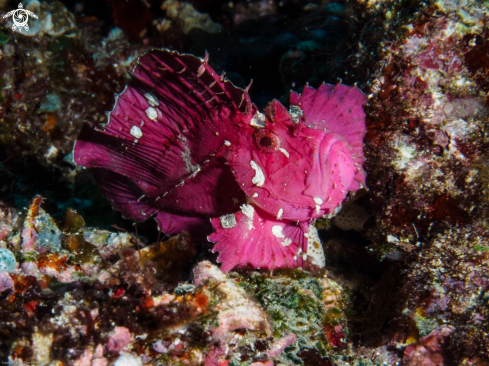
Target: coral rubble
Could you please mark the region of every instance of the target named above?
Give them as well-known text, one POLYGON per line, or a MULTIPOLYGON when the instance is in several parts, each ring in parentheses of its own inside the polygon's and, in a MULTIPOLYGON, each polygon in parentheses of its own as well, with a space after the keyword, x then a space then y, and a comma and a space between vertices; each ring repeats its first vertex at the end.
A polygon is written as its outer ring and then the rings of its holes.
MULTIPOLYGON (((305 271, 285 272, 279 276, 255 273, 226 275, 215 265, 207 261, 200 262, 193 269, 193 282, 183 282, 183 274, 177 270, 185 261, 171 252, 183 251, 185 259, 193 248, 188 235, 183 233, 166 241, 153 244, 138 250, 121 246, 119 237, 85 227, 81 217, 69 210, 66 214, 62 235, 52 246, 42 246, 33 241, 45 227, 33 225, 30 237, 23 237, 14 230, 8 233, 5 240, 8 246, 21 241, 15 252, 20 265, 8 272, 1 272, 0 322, 1 356, 11 362, 34 362, 82 365, 119 365, 156 363, 178 365, 216 365, 222 362, 240 365, 261 364, 271 365, 272 360, 281 360, 285 365, 303 364, 307 353, 319 348, 324 358, 328 350, 343 346, 347 327, 344 311, 348 302, 339 285, 325 276, 312 276, 305 271), (74 237, 83 242, 85 237, 90 238, 94 249, 87 251, 85 246, 71 243, 74 237), (103 247, 119 248, 116 254, 103 247), (80 263, 80 252, 87 258, 80 263), (171 265, 172 256, 178 263, 171 265)), ((37 223, 40 216, 49 216, 40 208, 40 200, 36 197, 25 220, 37 223)))

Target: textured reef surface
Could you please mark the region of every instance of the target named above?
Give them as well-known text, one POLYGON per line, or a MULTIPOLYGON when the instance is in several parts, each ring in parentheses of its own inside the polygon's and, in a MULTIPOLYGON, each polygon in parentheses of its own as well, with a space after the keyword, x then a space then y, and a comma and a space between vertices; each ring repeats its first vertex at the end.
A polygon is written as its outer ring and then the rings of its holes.
MULTIPOLYGON (((175 0, 29 1, 22 4, 39 18, 29 18, 29 30, 13 31, 11 18, 1 18, 0 31, 0 362, 12 365, 63 365, 344 366, 405 365, 414 366, 489 365, 489 139, 489 2, 460 0, 406 1, 353 0, 179 1, 175 0)), ((0 16, 18 7, 17 2, 0 1, 0 16)))

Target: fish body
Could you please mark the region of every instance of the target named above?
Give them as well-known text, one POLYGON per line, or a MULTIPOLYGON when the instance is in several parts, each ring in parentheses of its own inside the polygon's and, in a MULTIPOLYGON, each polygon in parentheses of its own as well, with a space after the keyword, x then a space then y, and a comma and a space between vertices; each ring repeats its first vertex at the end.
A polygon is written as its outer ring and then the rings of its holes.
POLYGON ((121 211, 125 217, 142 221, 155 215, 160 229, 170 235, 185 229, 197 233, 210 233, 209 217, 214 231, 208 238, 215 244, 223 270, 245 267, 273 269, 304 266, 313 243, 310 237, 314 232, 311 222, 320 217, 331 213, 340 206, 349 191, 354 191, 365 185, 363 138, 365 134, 364 94, 356 87, 323 85, 317 90, 306 85, 302 94, 291 93, 291 106, 288 111, 279 101, 273 100, 262 114, 251 101, 247 89, 237 88, 209 66, 207 56, 203 59, 166 50, 153 50, 140 57, 131 82, 117 98, 105 129, 85 124, 74 148, 74 160, 77 164, 93 168, 95 179, 115 209, 121 211))
POLYGON ((84 125, 74 148, 74 162, 80 165, 93 168, 94 176, 102 191, 116 210, 120 210, 127 219, 144 220, 156 214, 160 228, 170 235, 185 229, 197 228, 204 224, 208 226, 208 216, 217 216, 237 210, 246 198, 222 157, 215 156, 225 147, 225 141, 234 141, 239 131, 238 123, 250 119, 254 108, 246 92, 238 89, 215 73, 205 59, 164 50, 153 50, 140 58, 130 83, 122 93, 116 97, 116 102, 105 128, 98 128, 89 124, 84 125))

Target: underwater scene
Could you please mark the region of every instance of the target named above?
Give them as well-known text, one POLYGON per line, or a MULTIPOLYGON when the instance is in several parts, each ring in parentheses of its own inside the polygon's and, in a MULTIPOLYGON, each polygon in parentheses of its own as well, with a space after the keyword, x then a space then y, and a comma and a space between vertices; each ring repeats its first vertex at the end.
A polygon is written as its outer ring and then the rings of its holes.
POLYGON ((22 0, 0 0, 0 365, 91 366, 294 366, 489 366, 489 0, 22 0))

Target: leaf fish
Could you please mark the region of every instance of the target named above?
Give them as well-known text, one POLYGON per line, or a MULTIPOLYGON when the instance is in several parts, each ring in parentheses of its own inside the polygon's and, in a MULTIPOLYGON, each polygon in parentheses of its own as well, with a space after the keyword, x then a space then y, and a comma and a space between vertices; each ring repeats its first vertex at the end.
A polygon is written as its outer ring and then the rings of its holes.
POLYGON ((251 101, 247 90, 235 87, 224 75, 219 76, 209 65, 207 53, 204 59, 167 50, 153 50, 140 57, 131 81, 122 93, 116 96, 115 108, 108 114, 109 120, 102 129, 85 123, 74 148, 74 163, 93 169, 94 177, 106 198, 127 218, 143 221, 154 215, 160 229, 169 235, 185 230, 195 233, 209 234, 223 271, 247 267, 268 269, 302 267, 311 264, 324 267, 324 256, 317 232, 312 224, 317 218, 334 213, 349 192, 365 186, 363 141, 366 131, 364 110, 365 96, 357 87, 322 84, 317 90, 306 85, 301 95, 291 92, 289 110, 276 100, 272 101, 262 114, 251 101))

